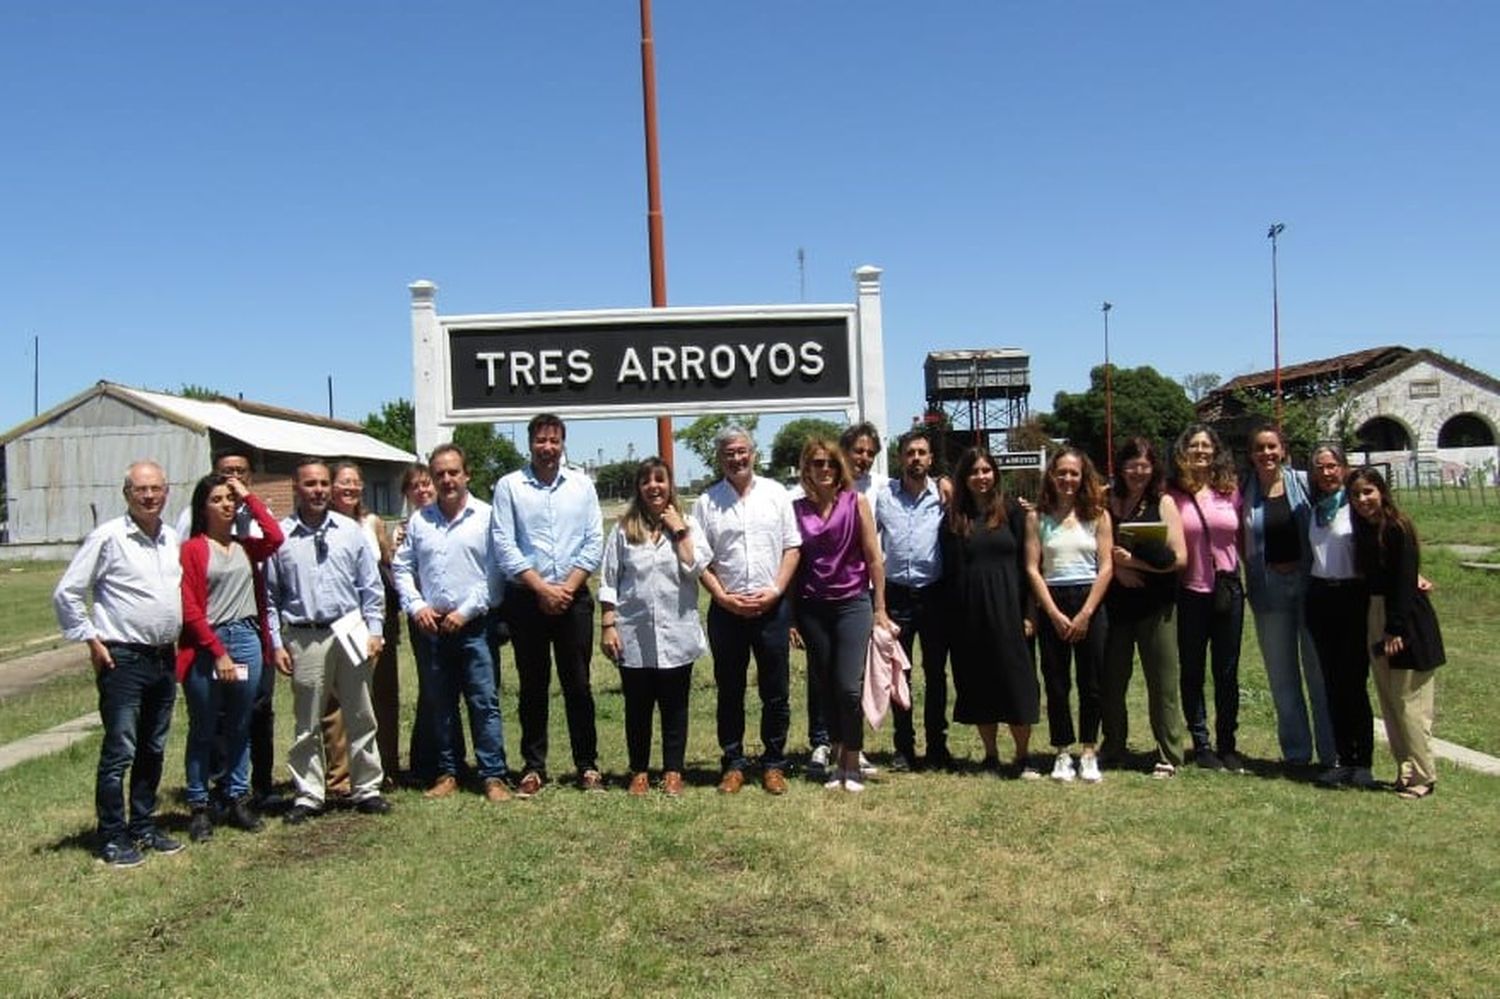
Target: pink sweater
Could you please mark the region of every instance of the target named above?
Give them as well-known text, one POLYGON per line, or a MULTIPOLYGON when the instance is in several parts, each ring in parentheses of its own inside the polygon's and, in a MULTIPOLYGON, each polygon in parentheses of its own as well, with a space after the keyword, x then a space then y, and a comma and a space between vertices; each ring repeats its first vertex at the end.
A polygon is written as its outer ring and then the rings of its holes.
POLYGON ((1199 516, 1192 497, 1176 488, 1167 490, 1178 507, 1183 526, 1189 562, 1180 579, 1184 588, 1201 593, 1212 593, 1215 570, 1237 571, 1239 564, 1237 544, 1240 527, 1241 496, 1237 487, 1229 496, 1208 489, 1198 494, 1197 508, 1201 508, 1203 516, 1199 516), (1206 518, 1208 531, 1205 541, 1204 522, 1206 518))

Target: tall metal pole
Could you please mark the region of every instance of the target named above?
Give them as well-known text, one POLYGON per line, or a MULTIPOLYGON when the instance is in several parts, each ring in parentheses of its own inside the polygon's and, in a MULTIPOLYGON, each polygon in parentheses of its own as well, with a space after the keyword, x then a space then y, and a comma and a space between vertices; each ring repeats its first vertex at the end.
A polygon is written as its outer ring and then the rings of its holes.
POLYGON ((34 335, 33 394, 33 417, 39 415, 39 335, 34 335))
POLYGON ((1103 318, 1104 340, 1105 388, 1106 458, 1107 476, 1112 482, 1114 478, 1112 431, 1112 375, 1109 352, 1109 313, 1113 305, 1106 300, 1101 307, 1103 318))
POLYGON ((1283 223, 1274 223, 1269 228, 1267 236, 1271 242, 1271 254, 1273 285, 1273 352, 1274 372, 1275 418, 1277 430, 1281 432, 1283 419, 1283 403, 1279 341, 1279 299, 1277 257, 1278 245, 1278 237, 1285 228, 1283 223))
POLYGON ((330 373, 327 378, 328 412, 328 417, 331 421, 334 417, 333 379, 330 373))
MULTIPOLYGON (((662 207, 660 190, 654 49, 650 0, 640 0, 641 55, 648 206, 647 212, 652 302, 654 309, 667 306, 667 296, 662 207)), ((673 449, 672 420, 670 416, 657 416, 657 451, 662 460, 675 470, 673 449)))

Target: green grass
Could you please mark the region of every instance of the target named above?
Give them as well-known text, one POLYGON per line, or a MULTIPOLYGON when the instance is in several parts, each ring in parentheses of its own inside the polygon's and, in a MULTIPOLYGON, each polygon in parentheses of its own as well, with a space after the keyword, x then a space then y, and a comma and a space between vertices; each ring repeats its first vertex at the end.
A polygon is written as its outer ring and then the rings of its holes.
POLYGON ((61 643, 51 600, 52 593, 66 565, 54 562, 23 562, 19 563, 0 563, 0 661, 61 643))
MULTIPOLYGON (((715 795, 714 689, 707 659, 695 668, 687 796, 631 800, 618 787, 624 767, 622 708, 615 668, 595 660, 601 759, 617 787, 602 797, 554 786, 534 801, 490 807, 473 793, 434 803, 397 791, 395 813, 377 820, 340 812, 293 830, 277 823, 255 837, 221 829, 212 842, 122 873, 91 861, 92 783, 99 737, 0 774, 0 993, 15 995, 589 994, 1068 995, 1494 994, 1500 987, 1500 860, 1500 800, 1495 780, 1441 764, 1441 794, 1415 806, 1388 795, 1320 791, 1285 779, 1185 771, 1171 783, 1115 771, 1098 787, 1027 784, 972 774, 881 775, 863 797, 830 794, 800 779, 783 800, 749 789, 733 799, 715 795)), ((1500 580, 1459 568, 1451 555, 1432 549, 1425 555, 1451 658, 1438 674, 1438 735, 1496 753, 1500 714, 1490 668, 1500 580)), ((93 689, 85 676, 64 678, 0 708, 4 731, 46 726, 89 710, 93 689)), ((1250 628, 1242 664, 1241 746, 1253 759, 1275 757, 1273 712, 1250 628)), ((164 783, 165 823, 180 835, 186 822, 180 802, 186 715, 179 699, 164 783)), ((518 756, 514 669, 507 651, 503 702, 509 751, 518 756)), ((561 777, 568 755, 562 705, 554 685, 551 755, 561 777)), ((805 744, 800 657, 794 657, 792 746, 805 744)), ((291 741, 290 689, 278 685, 279 746, 291 741)), ((971 728, 954 728, 953 751, 974 761, 981 751, 971 728)), ((1136 748, 1146 741, 1141 682, 1131 690, 1136 748)), ((414 700, 410 659, 404 661, 406 733, 414 700)), ((877 761, 890 752, 889 724, 870 739, 877 761)), ((1377 772, 1390 777, 1390 758, 1377 746, 1377 772)), ((752 685, 750 732, 759 717, 752 685)))
POLYGON ((1396 502, 1417 524, 1423 543, 1433 542, 1500 546, 1500 488, 1487 488, 1482 492, 1476 488, 1464 490, 1449 487, 1441 490, 1400 490, 1395 493, 1396 502))

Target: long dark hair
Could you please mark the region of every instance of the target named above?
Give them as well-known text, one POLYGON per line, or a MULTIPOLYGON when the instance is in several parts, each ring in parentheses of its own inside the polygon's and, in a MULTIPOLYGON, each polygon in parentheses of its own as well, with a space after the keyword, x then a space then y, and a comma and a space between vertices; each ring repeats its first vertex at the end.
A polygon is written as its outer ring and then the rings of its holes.
POLYGON ((641 544, 647 540, 651 532, 658 527, 660 518, 647 510, 641 499, 641 486, 652 478, 658 469, 665 471, 668 488, 667 506, 681 514, 671 467, 660 458, 653 455, 641 461, 637 468, 631 497, 619 522, 629 544, 641 544))
POLYGON ((1376 488, 1381 500, 1378 523, 1371 523, 1356 511, 1351 518, 1356 548, 1356 566, 1363 575, 1371 576, 1384 568, 1385 544, 1388 530, 1396 530, 1405 534, 1415 556, 1419 553, 1419 544, 1415 528, 1409 517, 1396 506, 1387 481, 1380 471, 1373 466, 1365 465, 1357 469, 1346 478, 1345 489, 1352 507, 1354 502, 1354 493, 1360 484, 1368 483, 1376 488))
POLYGON ((976 520, 991 528, 998 527, 1005 515, 1006 504, 998 469, 989 451, 982 447, 970 447, 963 452, 955 470, 955 490, 948 516, 950 529, 960 537, 968 537, 976 520), (978 500, 967 485, 968 478, 974 468, 981 460, 987 463, 995 474, 995 488, 984 501, 978 500))
POLYGON ((199 480, 194 489, 190 504, 191 514, 190 537, 207 532, 206 502, 213 489, 228 483, 228 477, 217 473, 210 473, 199 480))
POLYGON ((1119 471, 1112 484, 1114 495, 1122 500, 1129 498, 1123 470, 1126 464, 1137 459, 1144 459, 1150 463, 1153 472, 1143 492, 1143 500, 1149 504, 1158 500, 1162 494, 1165 478, 1165 470, 1157 447, 1150 439, 1143 436, 1134 436, 1125 440, 1116 453, 1115 466, 1119 471))

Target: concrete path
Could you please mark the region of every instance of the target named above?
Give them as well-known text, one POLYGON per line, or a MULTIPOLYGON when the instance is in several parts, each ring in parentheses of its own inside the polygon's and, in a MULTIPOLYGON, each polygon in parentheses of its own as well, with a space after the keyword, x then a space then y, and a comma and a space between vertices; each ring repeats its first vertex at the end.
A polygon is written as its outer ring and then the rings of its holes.
POLYGON ((0 662, 0 701, 17 695, 47 682, 60 675, 76 671, 85 676, 91 669, 86 648, 81 643, 70 643, 59 648, 50 649, 0 662))
POLYGON ((77 742, 89 737, 101 724, 98 713, 91 713, 61 724, 36 735, 24 738, 0 747, 0 773, 22 763, 58 752, 77 742))

